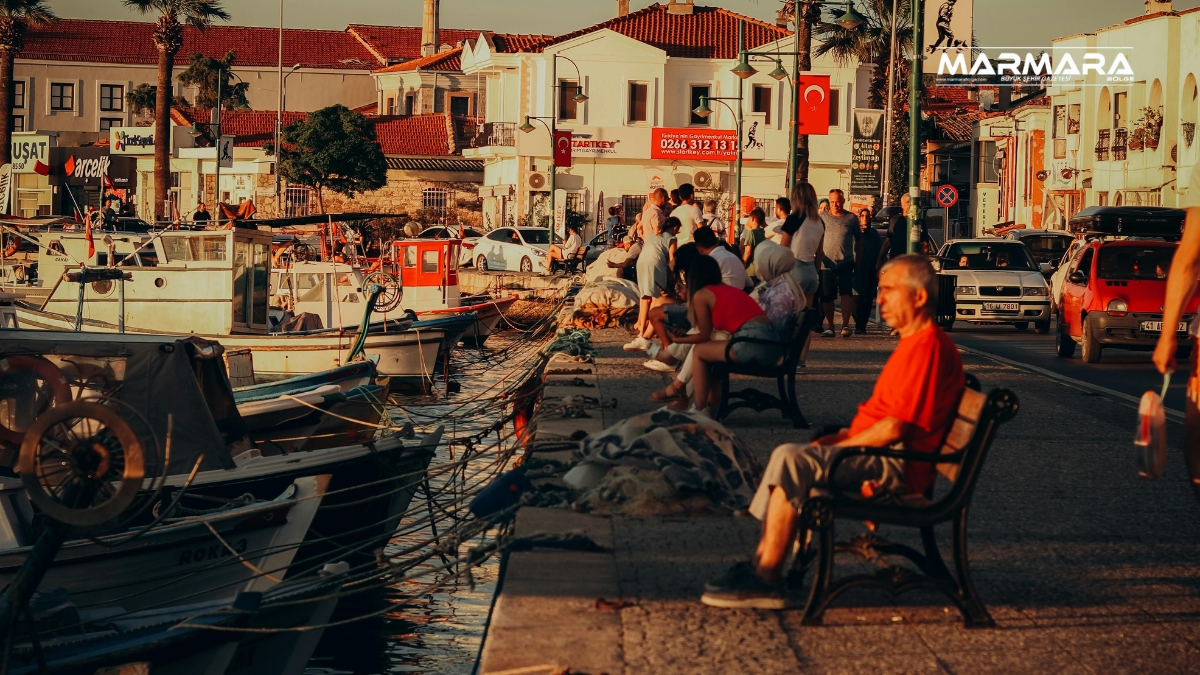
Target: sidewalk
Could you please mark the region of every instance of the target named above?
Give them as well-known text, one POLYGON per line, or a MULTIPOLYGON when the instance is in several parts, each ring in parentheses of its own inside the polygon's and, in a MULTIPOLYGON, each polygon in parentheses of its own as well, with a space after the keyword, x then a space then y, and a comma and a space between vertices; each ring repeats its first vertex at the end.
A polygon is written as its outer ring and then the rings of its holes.
MULTIPOLYGON (((645 519, 607 518, 546 509, 524 509, 517 518, 516 535, 583 530, 610 552, 592 553, 543 550, 511 554, 486 640, 480 673, 549 673, 555 666, 577 673, 799 673, 1180 673, 1200 671, 1200 506, 1192 495, 1178 447, 1173 448, 1165 477, 1152 484, 1137 478, 1131 440, 1136 412, 1125 405, 974 356, 963 356, 967 370, 979 376, 985 390, 1004 386, 1017 393, 1022 406, 1016 419, 1001 429, 975 495, 969 537, 973 579, 997 623, 997 629, 964 630, 957 611, 937 595, 909 594, 895 604, 875 591, 843 596, 818 628, 800 626, 800 612, 723 611, 698 604, 702 583, 752 551, 759 523, 747 517, 645 519)), ((853 338, 817 339, 796 384, 802 408, 814 428, 849 421, 857 404, 866 398, 895 341, 878 332, 853 338)), ((617 398, 616 408, 590 410, 589 426, 604 425, 655 408, 648 395, 665 384, 668 377, 640 367, 644 357, 620 351, 628 333, 611 329, 593 332, 599 399, 617 398)), ((775 411, 738 410, 726 423, 764 461, 781 441, 808 440, 810 431, 793 430, 775 411)), ((884 526, 881 536, 916 546, 916 534, 884 526)), ((855 558, 839 554, 839 574, 855 569, 855 558)), ((839 540, 859 531, 839 523, 839 540)), ((938 532, 945 553, 950 535, 943 525, 938 532)), ((1182 427, 1171 426, 1172 442, 1179 445, 1182 427)))

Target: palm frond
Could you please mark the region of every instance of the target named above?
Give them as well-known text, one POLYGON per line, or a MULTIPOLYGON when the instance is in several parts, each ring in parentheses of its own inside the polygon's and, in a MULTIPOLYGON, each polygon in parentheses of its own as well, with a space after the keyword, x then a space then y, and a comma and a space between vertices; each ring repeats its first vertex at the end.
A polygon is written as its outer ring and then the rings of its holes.
POLYGON ((20 21, 27 25, 40 25, 50 23, 57 20, 58 18, 45 0, 0 0, 0 16, 20 21))

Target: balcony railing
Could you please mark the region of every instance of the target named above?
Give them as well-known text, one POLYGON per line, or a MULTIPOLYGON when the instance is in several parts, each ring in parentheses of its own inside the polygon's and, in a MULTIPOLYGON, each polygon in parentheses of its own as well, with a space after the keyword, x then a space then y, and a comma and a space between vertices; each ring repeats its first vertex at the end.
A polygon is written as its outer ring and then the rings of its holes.
POLYGON ((485 122, 481 120, 469 118, 461 118, 457 120, 459 129, 459 146, 466 148, 502 147, 514 147, 515 143, 516 124, 509 122, 485 122))
POLYGON ((1128 129, 1122 127, 1113 130, 1114 134, 1112 144, 1112 157, 1114 161, 1123 161, 1127 158, 1128 138, 1128 129))
POLYGON ((1110 130, 1106 129, 1102 129, 1098 131, 1098 140, 1095 148, 1095 152, 1097 161, 1107 161, 1109 158, 1109 152, 1110 130))

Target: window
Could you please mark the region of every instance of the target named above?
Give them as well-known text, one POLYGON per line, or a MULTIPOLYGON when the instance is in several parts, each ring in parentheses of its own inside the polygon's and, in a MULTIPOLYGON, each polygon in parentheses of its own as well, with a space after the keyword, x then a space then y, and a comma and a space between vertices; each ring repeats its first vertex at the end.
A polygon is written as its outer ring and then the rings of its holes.
POLYGON ((506 228, 502 229, 496 230, 488 234, 486 238, 493 241, 502 242, 506 242, 510 241, 512 235, 512 231, 506 228))
POLYGON ((11 125, 12 131, 17 132, 25 131, 25 123, 24 125, 25 117, 22 115, 11 115, 11 125))
POLYGON ((450 96, 450 111, 453 116, 470 116, 471 100, 469 96, 450 96))
POLYGON ((440 188, 427 188, 423 190, 422 199, 423 209, 433 209, 444 210, 447 205, 447 199, 448 191, 440 188))
POLYGON ((1108 206, 1108 192, 1097 192, 1096 194, 1098 206, 1108 206))
POLYGON ((1176 246, 1148 246, 1144 247, 1126 246, 1105 246, 1101 248, 1097 262, 1097 274, 1100 279, 1135 280, 1165 280, 1169 272, 1175 247, 1176 246))
POLYGON ((108 132, 110 128, 122 126, 124 122, 123 118, 100 118, 100 132, 108 132))
POLYGON ((100 87, 100 110, 108 112, 120 112, 124 110, 124 85, 112 85, 102 84, 100 87))
POLYGON ((1128 101, 1128 94, 1124 92, 1115 93, 1114 99, 1113 116, 1113 128, 1124 127, 1128 117, 1127 113, 1128 101))
POLYGON ((977 170, 976 181, 980 183, 998 183, 998 174, 996 166, 996 143, 993 141, 980 141, 977 148, 979 163, 977 170))
POLYGON ((406 268, 416 268, 416 246, 404 246, 403 261, 403 266, 406 268))
POLYGON ((709 125, 708 118, 697 115, 693 112, 701 103, 701 98, 709 96, 710 87, 706 85, 693 85, 690 89, 689 125, 705 126, 709 125))
POLYGON ((840 88, 830 88, 830 94, 829 123, 830 127, 841 127, 840 112, 840 88))
POLYGON ((1094 254, 1094 249, 1089 247, 1085 251, 1080 257, 1073 271, 1081 271, 1085 277, 1090 278, 1091 272, 1091 267, 1094 254))
POLYGON ((646 123, 648 120, 648 84, 639 82, 629 82, 629 99, 628 120, 629 124, 646 123))
POLYGON ((427 250, 422 252, 422 264, 421 271, 424 273, 438 273, 438 250, 427 250))
POLYGON ((1067 128, 1066 117, 1066 105, 1058 105, 1053 107, 1053 128, 1052 137, 1056 139, 1065 137, 1067 128))
POLYGON ((12 83, 13 87, 12 103, 12 107, 18 109, 25 109, 26 86, 26 82, 22 80, 17 80, 12 83))
POLYGON ((69 111, 74 110, 74 84, 60 83, 52 83, 50 95, 51 99, 51 111, 69 111))
POLYGON ((771 122, 771 111, 772 89, 770 86, 758 85, 754 85, 752 93, 752 112, 765 114, 765 124, 769 125, 771 122))
POLYGON ((414 113, 415 107, 415 95, 407 95, 405 98, 405 110, 404 114, 411 117, 414 113))
POLYGON ((578 120, 578 109, 579 105, 574 98, 580 93, 580 87, 577 81, 559 80, 559 120, 578 120))
POLYGON ((396 102, 394 98, 387 98, 386 101, 385 115, 395 115, 396 113, 395 104, 396 102))

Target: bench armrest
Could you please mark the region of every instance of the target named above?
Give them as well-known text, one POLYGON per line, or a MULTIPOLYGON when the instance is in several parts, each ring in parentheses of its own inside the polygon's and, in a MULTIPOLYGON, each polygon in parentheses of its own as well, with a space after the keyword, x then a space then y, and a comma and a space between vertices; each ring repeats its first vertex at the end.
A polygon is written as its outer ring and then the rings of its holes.
POLYGON ((836 471, 842 462, 852 457, 869 456, 876 456, 887 457, 909 461, 922 461, 936 464, 941 463, 959 463, 964 455, 964 451, 942 454, 896 449, 887 447, 853 446, 843 447, 836 455, 831 462, 827 475, 831 478, 836 475, 836 471))

